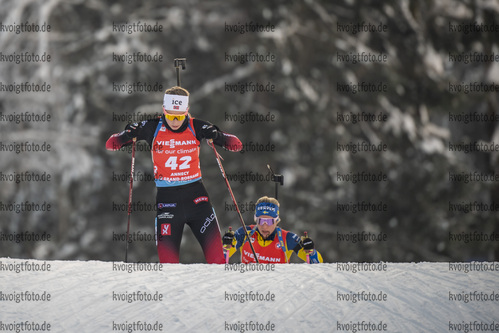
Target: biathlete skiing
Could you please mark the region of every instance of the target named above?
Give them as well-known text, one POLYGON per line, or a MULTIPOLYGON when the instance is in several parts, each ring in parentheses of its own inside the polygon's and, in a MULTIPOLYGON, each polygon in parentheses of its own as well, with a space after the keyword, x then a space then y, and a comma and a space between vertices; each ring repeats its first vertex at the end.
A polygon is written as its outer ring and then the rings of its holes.
POLYGON ((151 149, 154 171, 154 177, 157 189, 156 201, 157 213, 155 221, 156 243, 160 263, 179 263, 179 252, 184 225, 188 224, 201 246, 207 263, 225 264, 220 230, 217 218, 202 180, 199 155, 200 151, 200 144, 203 139, 211 141, 215 144, 229 151, 236 152, 242 150, 242 143, 236 136, 223 132, 216 126, 208 122, 192 117, 189 111, 189 92, 183 88, 176 86, 166 90, 163 101, 163 115, 155 119, 133 124, 128 124, 123 132, 112 135, 105 144, 108 150, 117 150, 132 143, 135 139, 147 141, 151 149))
MULTIPOLYGON (((281 220, 279 216, 279 211, 280 203, 274 198, 263 196, 256 203, 254 219, 256 224, 245 227, 249 233, 251 242, 258 257, 259 263, 288 263, 292 253, 297 253, 298 257, 310 264, 323 263, 322 255, 314 248, 314 242, 307 236, 301 238, 295 234, 276 226, 281 220)), ((223 241, 225 251, 226 259, 231 256, 239 249, 241 249, 241 263, 255 263, 255 257, 250 248, 247 238, 247 232, 241 227, 234 232, 230 231, 224 234, 223 241)))

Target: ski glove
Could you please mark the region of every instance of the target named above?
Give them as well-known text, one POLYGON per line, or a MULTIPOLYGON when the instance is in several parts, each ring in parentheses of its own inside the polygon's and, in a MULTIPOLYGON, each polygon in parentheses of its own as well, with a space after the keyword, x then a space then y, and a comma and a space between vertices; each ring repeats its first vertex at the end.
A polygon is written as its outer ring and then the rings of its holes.
POLYGON ((228 232, 226 233, 225 233, 222 239, 223 241, 223 245, 231 245, 233 244, 234 236, 234 232, 228 232))
POLYGON ((201 130, 202 136, 206 139, 210 139, 214 140, 218 137, 219 133, 217 129, 214 125, 204 125, 201 130))
POLYGON ((304 251, 307 252, 313 252, 314 250, 314 243, 311 239, 307 237, 302 240, 303 248, 304 251))
POLYGON ((138 136, 140 131, 142 128, 142 123, 135 123, 131 124, 127 124, 125 128, 125 132, 127 136, 131 139, 138 136))

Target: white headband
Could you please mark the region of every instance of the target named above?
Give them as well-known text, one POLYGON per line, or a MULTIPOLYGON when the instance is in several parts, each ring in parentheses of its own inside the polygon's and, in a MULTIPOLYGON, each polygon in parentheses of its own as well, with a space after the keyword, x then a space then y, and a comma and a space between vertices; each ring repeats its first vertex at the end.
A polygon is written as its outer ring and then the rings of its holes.
POLYGON ((163 107, 168 111, 188 111, 189 96, 175 95, 165 94, 164 97, 163 107))

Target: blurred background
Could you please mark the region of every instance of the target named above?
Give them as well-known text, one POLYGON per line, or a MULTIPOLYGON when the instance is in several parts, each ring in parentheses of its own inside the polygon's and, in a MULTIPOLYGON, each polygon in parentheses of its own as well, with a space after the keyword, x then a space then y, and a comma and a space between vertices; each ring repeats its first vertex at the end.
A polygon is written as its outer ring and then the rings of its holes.
MULTIPOLYGON (((252 223, 254 204, 261 195, 275 196, 275 183, 271 181, 267 164, 285 180, 278 190, 283 228, 301 235, 307 231, 326 261, 445 261, 498 260, 498 242, 484 239, 498 234, 498 211, 466 209, 468 203, 499 204, 499 182, 488 179, 498 171, 497 152, 455 151, 449 145, 475 143, 499 143, 499 129, 493 116, 499 114, 499 93, 454 91, 451 85, 472 82, 499 84, 499 61, 456 61, 456 56, 470 53, 499 55, 498 32, 454 30, 472 24, 498 25, 499 5, 496 1, 333 1, 305 0, 271 2, 200 0, 129 2, 109 1, 2 1, 1 21, 4 25, 25 23, 50 24, 50 33, 0 32, 0 51, 5 56, 24 53, 51 56, 51 62, 13 62, 2 56, 0 75, 2 84, 30 82, 51 84, 51 92, 0 92, 0 143, 30 142, 51 144, 51 152, 24 152, 0 151, 0 257, 47 259, 120 261, 124 260, 131 150, 108 152, 104 144, 111 134, 124 130, 125 124, 160 114, 163 91, 177 83, 172 59, 185 56, 187 68, 181 72, 183 86, 191 92, 191 115, 214 123, 224 131, 237 135, 248 149, 243 153, 232 153, 218 149, 246 224, 252 223), (351 152, 338 146, 357 142, 387 146, 386 152, 351 152), (116 85, 138 83, 163 86, 160 91, 136 92, 117 91, 116 85), (24 202, 51 203, 50 211, 13 211, 9 207, 24 202), (380 92, 352 92, 356 82, 381 83, 387 88, 380 92), (12 117, 26 112, 51 116, 50 121, 14 122, 12 117), (351 211, 357 202, 387 205, 383 211, 351 211), (27 172, 36 175, 51 175, 50 181, 13 181, 16 176, 27 172), (28 232, 39 236, 50 235, 50 240, 15 242, 14 236, 28 232), (240 84, 274 86, 271 92, 240 92, 240 84), (134 23, 160 28, 162 32, 120 31, 134 23), (269 56, 262 61, 233 61, 235 55, 250 53, 269 56), (385 115, 384 121, 352 121, 352 114, 385 115), (148 62, 119 60, 139 52, 157 57, 148 62), (385 181, 352 180, 361 172, 383 176, 385 181), (385 61, 354 61, 357 54, 384 56, 385 61), (363 31, 368 26, 387 26, 381 31, 363 31), (381 238, 356 241, 358 234, 381 238), (261 31, 251 31, 252 24, 267 27, 261 31), (470 115, 483 118, 464 121, 470 115), (349 212, 340 207, 351 203, 349 212), (465 178, 471 173, 482 177, 465 178), (266 118, 256 122, 254 115, 266 118), (470 232, 475 238, 466 242, 470 232)), ((135 239, 129 244, 129 262, 157 262, 154 233, 155 186, 152 178, 152 163, 146 142, 137 146, 133 200, 137 205, 131 216, 131 231, 135 239)), ((212 151, 204 142, 200 154, 204 182, 216 211, 222 231, 241 226, 212 151)), ((200 246, 186 226, 181 249, 181 263, 204 263, 200 246)))

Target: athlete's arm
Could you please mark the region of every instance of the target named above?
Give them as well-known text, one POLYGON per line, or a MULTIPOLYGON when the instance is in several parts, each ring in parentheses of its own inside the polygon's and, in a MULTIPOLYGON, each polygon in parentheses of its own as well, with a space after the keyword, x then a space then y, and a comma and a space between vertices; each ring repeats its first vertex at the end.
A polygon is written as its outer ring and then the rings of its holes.
POLYGON ((144 121, 140 123, 127 124, 124 131, 114 134, 107 140, 106 145, 106 149, 111 151, 118 150, 123 147, 131 144, 134 137, 137 138, 137 141, 144 140, 151 146, 156 127, 159 121, 159 118, 148 121, 144 121))
POLYGON ((197 119, 193 119, 193 121, 196 137, 200 141, 203 139, 212 139, 215 144, 225 149, 234 152, 239 152, 242 148, 242 144, 240 140, 234 135, 221 131, 218 127, 206 121, 201 120, 197 119))
MULTIPOLYGON (((244 227, 239 227, 234 233, 233 237, 232 246, 229 251, 229 257, 233 255, 242 246, 246 240, 246 233, 243 228, 244 227)), ((251 226, 246 226, 247 230, 250 234, 252 229, 251 226)))
MULTIPOLYGON (((303 244, 299 236, 291 232, 288 232, 286 238, 287 249, 290 249, 297 254, 298 257, 304 261, 307 261, 307 254, 303 248, 303 244)), ((323 260, 321 255, 315 248, 311 254, 309 254, 310 264, 323 263, 323 260)))

